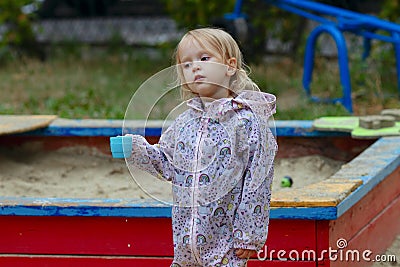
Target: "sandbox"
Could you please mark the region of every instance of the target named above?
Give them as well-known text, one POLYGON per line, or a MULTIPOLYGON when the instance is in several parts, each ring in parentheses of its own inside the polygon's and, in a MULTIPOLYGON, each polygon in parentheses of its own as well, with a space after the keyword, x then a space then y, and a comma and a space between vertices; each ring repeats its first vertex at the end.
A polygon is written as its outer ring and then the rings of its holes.
MULTIPOLYGON (((57 119, 47 128, 22 134, 0 136, 0 236, 0 266, 79 266, 85 264, 92 266, 169 266, 173 255, 171 224, 171 207, 150 197, 138 188, 130 176, 123 160, 112 159, 109 150, 109 137, 121 134, 122 121, 90 120, 71 120, 57 119)), ((384 252, 400 231, 400 137, 388 137, 375 140, 354 140, 347 133, 314 131, 310 121, 276 121, 279 147, 276 176, 273 192, 270 228, 265 250, 249 262, 249 266, 368 266, 373 263, 362 258, 362 253, 370 249, 369 259, 384 252), (278 183, 283 174, 294 177, 293 188, 281 189, 278 183), (358 250, 361 259, 351 258, 358 250), (304 166, 303 172, 294 165, 304 166)), ((156 142, 161 131, 159 122, 147 123, 146 133, 150 142, 156 142)), ((143 127, 141 122, 132 122, 132 129, 143 127)), ((164 185, 159 185, 160 194, 169 191, 164 185)))

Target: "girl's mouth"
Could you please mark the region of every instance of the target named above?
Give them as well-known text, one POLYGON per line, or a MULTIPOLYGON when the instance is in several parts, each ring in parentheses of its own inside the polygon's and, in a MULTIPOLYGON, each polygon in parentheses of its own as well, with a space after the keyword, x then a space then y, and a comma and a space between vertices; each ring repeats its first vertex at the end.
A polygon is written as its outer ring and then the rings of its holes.
POLYGON ((203 80, 205 77, 201 75, 196 75, 194 78, 194 82, 197 82, 203 80))

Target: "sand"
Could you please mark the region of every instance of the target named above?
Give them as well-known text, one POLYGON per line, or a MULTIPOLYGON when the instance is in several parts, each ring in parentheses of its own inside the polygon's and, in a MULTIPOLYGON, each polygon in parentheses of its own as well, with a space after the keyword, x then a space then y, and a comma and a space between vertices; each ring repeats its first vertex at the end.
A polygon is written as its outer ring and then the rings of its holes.
MULTIPOLYGON (((150 176, 143 178, 143 174, 134 175, 141 186, 137 184, 130 174, 123 159, 114 159, 110 156, 93 149, 85 147, 74 147, 64 148, 54 151, 44 152, 40 147, 32 144, 13 149, 0 149, 0 196, 27 197, 89 198, 151 198, 140 188, 142 187, 157 197, 169 199, 170 193, 170 185, 150 176)), ((329 177, 338 170, 343 163, 319 156, 307 156, 307 157, 284 159, 277 159, 275 163, 275 177, 273 190, 291 190, 280 188, 280 178, 286 175, 291 176, 294 182, 293 187, 301 187, 329 177)))

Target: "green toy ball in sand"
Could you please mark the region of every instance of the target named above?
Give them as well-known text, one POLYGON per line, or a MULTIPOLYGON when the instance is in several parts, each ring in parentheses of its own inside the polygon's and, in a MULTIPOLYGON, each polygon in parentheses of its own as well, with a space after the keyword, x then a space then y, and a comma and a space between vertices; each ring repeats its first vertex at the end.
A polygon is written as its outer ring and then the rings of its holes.
POLYGON ((284 176, 281 180, 281 187, 291 187, 293 183, 293 181, 291 177, 289 176, 284 176))

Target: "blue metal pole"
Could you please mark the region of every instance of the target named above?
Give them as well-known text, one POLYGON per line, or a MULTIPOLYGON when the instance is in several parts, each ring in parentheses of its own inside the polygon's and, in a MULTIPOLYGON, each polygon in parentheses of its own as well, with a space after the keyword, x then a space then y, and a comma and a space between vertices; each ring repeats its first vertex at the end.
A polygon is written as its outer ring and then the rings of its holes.
POLYGON ((363 14, 348 10, 316 2, 312 1, 304 0, 265 0, 268 2, 275 5, 281 4, 285 4, 302 8, 338 17, 347 17, 352 20, 357 20, 367 26, 369 25, 373 27, 379 26, 379 28, 389 31, 396 31, 400 32, 400 27, 398 24, 381 19, 371 15, 363 14))
POLYGON ((371 49, 371 39, 367 37, 364 37, 363 40, 363 44, 364 50, 362 55, 362 59, 365 60, 369 57, 371 49))
POLYGON ((241 15, 241 10, 243 1, 241 0, 236 0, 236 2, 234 8, 234 14, 238 17, 242 16, 241 15))
POLYGON ((333 25, 322 24, 314 29, 310 34, 307 40, 304 63, 303 86, 308 96, 312 97, 311 96, 310 84, 312 79, 312 75, 314 64, 315 44, 316 46, 317 39, 323 32, 330 34, 334 40, 336 44, 338 53, 338 62, 340 74, 340 79, 342 87, 343 95, 338 101, 351 113, 353 113, 351 94, 351 86, 350 73, 348 63, 348 59, 346 43, 345 39, 341 31, 333 25))
POLYGON ((400 34, 397 32, 392 32, 392 34, 393 38, 397 40, 397 42, 393 43, 394 48, 395 52, 396 63, 397 75, 397 79, 399 94, 399 99, 400 97, 400 34))

